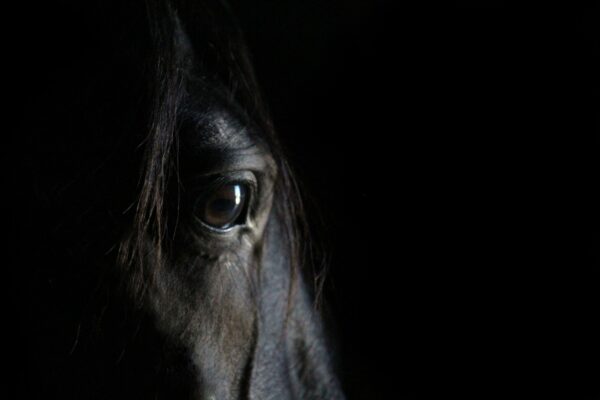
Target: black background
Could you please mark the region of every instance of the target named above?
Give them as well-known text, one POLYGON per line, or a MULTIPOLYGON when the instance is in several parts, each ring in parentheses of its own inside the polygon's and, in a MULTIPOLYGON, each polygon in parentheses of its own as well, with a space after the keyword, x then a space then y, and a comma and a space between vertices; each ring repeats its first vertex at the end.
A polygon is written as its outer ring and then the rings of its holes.
POLYGON ((436 393, 487 398, 499 395, 517 396, 563 391, 565 398, 599 398, 598 329, 593 321, 598 317, 597 176, 597 37, 598 5, 554 8, 548 5, 533 8, 511 7, 501 2, 458 2, 441 7, 413 7, 399 1, 246 1, 234 3, 252 51, 256 70, 280 132, 313 205, 313 219, 323 220, 317 240, 325 244, 329 266, 326 296, 335 316, 341 359, 341 374, 349 399, 414 398, 436 393))

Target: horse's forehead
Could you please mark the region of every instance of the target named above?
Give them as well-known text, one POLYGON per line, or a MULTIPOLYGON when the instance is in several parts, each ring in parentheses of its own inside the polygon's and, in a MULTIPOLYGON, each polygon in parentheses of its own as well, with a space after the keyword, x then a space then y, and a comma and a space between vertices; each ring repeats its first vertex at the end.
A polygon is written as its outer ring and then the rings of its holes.
POLYGON ((198 146, 226 150, 233 150, 251 147, 255 144, 250 131, 248 127, 244 124, 230 112, 223 108, 219 108, 206 111, 203 117, 194 124, 194 134, 192 138, 198 146))

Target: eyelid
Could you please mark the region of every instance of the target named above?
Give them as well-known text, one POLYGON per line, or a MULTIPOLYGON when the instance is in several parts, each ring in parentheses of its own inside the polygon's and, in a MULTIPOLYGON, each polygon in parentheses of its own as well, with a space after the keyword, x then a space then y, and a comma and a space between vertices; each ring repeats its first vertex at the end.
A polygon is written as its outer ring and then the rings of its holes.
POLYGON ((276 164, 271 156, 265 151, 220 152, 203 152, 199 154, 186 157, 185 166, 184 170, 195 175, 197 177, 212 177, 221 175, 225 176, 234 173, 242 171, 249 171, 257 175, 273 178, 277 169, 276 164))

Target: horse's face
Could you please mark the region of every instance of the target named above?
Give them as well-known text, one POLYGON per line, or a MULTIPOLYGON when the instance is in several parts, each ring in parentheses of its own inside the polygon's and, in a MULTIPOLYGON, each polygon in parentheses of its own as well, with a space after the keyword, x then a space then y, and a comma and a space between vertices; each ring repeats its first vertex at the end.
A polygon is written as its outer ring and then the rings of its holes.
MULTIPOLYGON (((25 227, 27 246, 33 248, 16 278, 29 284, 26 312, 23 316, 23 338, 31 349, 26 380, 32 395, 48 398, 155 398, 236 399, 341 398, 326 351, 318 317, 296 264, 301 237, 296 236, 295 220, 300 218, 294 186, 268 124, 223 76, 235 78, 246 85, 246 99, 254 97, 251 73, 234 63, 221 62, 222 53, 236 61, 244 56, 236 45, 215 50, 215 40, 191 32, 191 26, 211 23, 209 34, 217 23, 177 17, 166 1, 147 1, 146 7, 126 9, 118 19, 122 29, 92 35, 98 48, 76 46, 76 55, 52 67, 34 102, 39 117, 30 121, 31 158, 27 166, 32 182, 25 227)), ((73 51, 67 42, 65 53, 73 51)))
MULTIPOLYGON (((266 225, 272 218, 271 213, 276 166, 268 150, 249 126, 235 116, 232 109, 206 93, 206 88, 192 86, 180 129, 178 182, 166 199, 171 221, 175 221, 173 228, 167 232, 174 237, 164 252, 163 265, 156 265, 151 259, 141 267, 153 269, 146 272, 150 283, 144 298, 147 311, 155 317, 157 330, 184 349, 198 375, 198 387, 202 398, 238 398, 241 394, 243 379, 249 384, 250 365, 257 335, 260 285, 258 271, 275 256, 276 252, 269 256, 262 254, 266 225), (202 97, 202 101, 194 101, 195 96, 202 97)), ((153 248, 152 238, 146 238, 146 247, 153 248)), ((283 292, 277 297, 285 304, 287 296, 283 292)))

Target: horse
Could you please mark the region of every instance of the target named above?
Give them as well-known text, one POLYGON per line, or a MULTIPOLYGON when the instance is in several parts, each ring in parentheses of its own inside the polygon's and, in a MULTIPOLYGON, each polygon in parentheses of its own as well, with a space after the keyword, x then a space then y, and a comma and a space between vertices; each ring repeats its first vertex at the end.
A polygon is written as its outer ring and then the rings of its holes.
POLYGON ((221 0, 184 0, 96 1, 47 4, 30 15, 31 37, 24 37, 21 70, 29 86, 23 104, 24 117, 19 124, 24 154, 18 162, 22 180, 19 196, 18 268, 12 268, 10 295, 16 310, 14 347, 19 349, 18 376, 15 382, 21 397, 76 399, 344 399, 323 317, 315 304, 316 291, 311 284, 308 229, 301 194, 260 91, 247 48, 230 6, 221 0))

